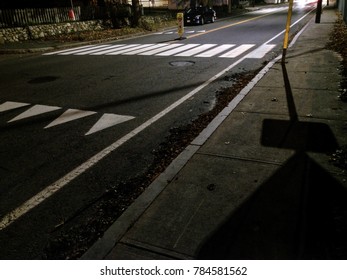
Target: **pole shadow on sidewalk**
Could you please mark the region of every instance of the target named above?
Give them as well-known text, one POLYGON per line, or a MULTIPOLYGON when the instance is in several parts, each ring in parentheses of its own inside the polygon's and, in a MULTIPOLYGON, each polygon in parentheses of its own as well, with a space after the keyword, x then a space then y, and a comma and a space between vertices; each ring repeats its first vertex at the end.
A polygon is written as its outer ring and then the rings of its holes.
POLYGON ((204 242, 198 253, 197 259, 347 259, 347 193, 344 187, 324 169, 308 156, 307 152, 328 153, 335 151, 338 147, 337 141, 329 126, 323 123, 299 121, 285 64, 282 62, 282 68, 290 120, 264 119, 261 135, 261 146, 295 150, 294 155, 289 159, 244 203, 204 242))

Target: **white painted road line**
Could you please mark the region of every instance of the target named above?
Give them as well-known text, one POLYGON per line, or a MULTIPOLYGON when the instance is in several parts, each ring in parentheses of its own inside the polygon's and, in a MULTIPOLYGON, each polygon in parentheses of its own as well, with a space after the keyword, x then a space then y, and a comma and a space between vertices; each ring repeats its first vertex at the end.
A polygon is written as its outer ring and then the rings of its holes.
POLYGON ((211 57, 221 53, 235 46, 235 44, 224 44, 217 47, 212 49, 212 50, 207 51, 200 54, 196 55, 196 57, 211 57))
POLYGON ((190 49, 194 47, 199 46, 199 44, 186 44, 188 45, 184 45, 180 47, 160 53, 156 54, 158 56, 169 56, 179 53, 188 49, 190 49))
POLYGON ((103 50, 101 51, 93 52, 89 54, 91 55, 103 55, 107 53, 112 52, 121 48, 126 47, 126 45, 122 44, 118 45, 113 45, 109 47, 103 48, 103 50))
POLYGON ((74 55, 84 55, 98 52, 111 49, 111 48, 115 49, 115 46, 113 45, 107 45, 109 46, 104 46, 100 48, 95 49, 93 48, 85 50, 81 51, 83 52, 74 53, 74 55))
POLYGON ((119 115, 113 114, 103 114, 103 115, 99 120, 85 135, 89 135, 96 132, 107 128, 113 126, 130 120, 136 118, 132 116, 119 115))
POLYGON ((187 57, 192 56, 196 54, 200 53, 217 45, 215 44, 205 44, 203 45, 202 45, 190 50, 174 55, 176 56, 180 56, 187 57))
POLYGON ((30 105, 29 103, 14 102, 8 101, 0 105, 0 112, 2 112, 14 109, 19 108, 30 105))
POLYGON ((42 54, 45 55, 51 55, 58 54, 68 51, 80 50, 84 50, 89 48, 95 45, 86 45, 88 46, 77 47, 65 50, 61 50, 47 53, 42 54))
MULTIPOLYGON (((94 125, 85 135, 88 135, 130 120, 136 118, 132 116, 104 113, 94 125)), ((98 112, 92 111, 88 111, 76 109, 67 109, 64 113, 54 120, 43 129, 45 129, 72 121, 89 116, 96 114, 98 112)), ((11 119, 8 123, 21 120, 27 118, 31 117, 56 110, 61 109, 61 107, 41 105, 34 105, 24 112, 11 119)), ((13 109, 31 105, 32 104, 27 103, 23 103, 7 101, 0 105, 0 112, 7 111, 13 109)))
POLYGON ((90 111, 86 111, 74 109, 69 109, 66 111, 60 116, 52 122, 45 127, 44 126, 45 129, 68 122, 78 119, 86 117, 97 113, 98 112, 90 111))
POLYGON ((130 53, 135 52, 139 51, 142 52, 142 49, 151 48, 151 47, 155 47, 155 44, 145 44, 141 45, 139 47, 135 47, 127 50, 126 51, 121 53, 123 55, 132 54, 130 53))
POLYGON ((155 44, 157 45, 152 45, 147 47, 132 51, 124 53, 122 54, 125 55, 131 55, 140 54, 140 53, 155 49, 163 47, 169 45, 167 44, 155 44))
MULTIPOLYGON (((82 50, 78 49, 73 50, 67 51, 66 51, 58 53, 60 55, 67 55, 79 53, 82 50)), ((98 49, 104 47, 111 46, 109 45, 95 45, 97 46, 89 47, 88 50, 98 49)), ((84 51, 86 49, 85 47, 84 51)))
POLYGON ((171 49, 184 45, 182 44, 169 44, 169 45, 153 50, 138 54, 141 55, 154 55, 161 52, 171 49))
POLYGON ((266 45, 262 45, 250 53, 246 55, 246 58, 253 58, 258 59, 262 58, 277 45, 273 44, 268 44, 266 45))
POLYGON ((49 112, 61 109, 61 107, 52 106, 40 105, 35 105, 27 110, 21 114, 10 120, 8 123, 20 120, 26 118, 49 112))
MULTIPOLYGON (((211 57, 220 54, 220 58, 236 58, 256 45, 254 44, 243 44, 233 49, 232 49, 236 44, 224 44, 219 46, 216 44, 172 44, 163 43, 159 44, 131 44, 127 45, 123 44, 117 45, 99 45, 77 48, 60 51, 46 54, 47 55, 55 54, 60 55, 75 55, 79 56, 86 55, 145 55, 168 56, 177 56, 188 57, 192 56, 199 57, 211 57), (231 50, 225 53, 221 54, 229 49, 231 50)), ((277 45, 267 44, 265 43, 257 49, 249 54, 248 54, 247 58, 261 58, 277 45)))
POLYGON ((234 58, 238 56, 255 46, 255 44, 243 44, 236 48, 218 57, 227 58, 234 58))
POLYGON ((116 55, 121 54, 128 51, 134 50, 142 47, 141 46, 140 44, 131 44, 120 48, 117 50, 113 52, 106 53, 106 55, 116 55))

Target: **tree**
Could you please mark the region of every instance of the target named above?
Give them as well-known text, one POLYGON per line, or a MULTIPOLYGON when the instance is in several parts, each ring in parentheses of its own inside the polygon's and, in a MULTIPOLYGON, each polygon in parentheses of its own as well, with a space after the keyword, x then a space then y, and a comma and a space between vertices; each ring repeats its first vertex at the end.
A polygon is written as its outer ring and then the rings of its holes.
POLYGON ((139 24, 140 15, 141 15, 140 13, 139 0, 132 0, 132 26, 138 26, 139 24))

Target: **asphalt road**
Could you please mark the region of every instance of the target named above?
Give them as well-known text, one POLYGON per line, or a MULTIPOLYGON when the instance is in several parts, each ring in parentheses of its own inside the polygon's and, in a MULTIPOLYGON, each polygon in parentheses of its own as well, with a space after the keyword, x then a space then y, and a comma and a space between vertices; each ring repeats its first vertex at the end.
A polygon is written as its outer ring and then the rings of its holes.
MULTIPOLYGON (((216 93, 219 89, 233 86, 233 75, 258 69, 266 62, 281 52, 287 12, 287 8, 279 7, 256 11, 242 16, 223 19, 211 24, 185 27, 184 40, 179 40, 175 29, 141 37, 26 57, 1 61, 0 76, 1 89, 0 96, 0 157, 0 259, 41 259, 47 257, 44 251, 56 231, 79 222, 77 216, 84 212, 108 190, 118 191, 122 195, 126 194, 134 199, 136 195, 120 189, 132 178, 145 174, 154 159, 154 152, 170 133, 170 129, 189 123, 203 113, 212 109, 216 101, 216 93)), ((305 16, 310 8, 294 8, 292 34, 299 30, 312 15, 305 16)))

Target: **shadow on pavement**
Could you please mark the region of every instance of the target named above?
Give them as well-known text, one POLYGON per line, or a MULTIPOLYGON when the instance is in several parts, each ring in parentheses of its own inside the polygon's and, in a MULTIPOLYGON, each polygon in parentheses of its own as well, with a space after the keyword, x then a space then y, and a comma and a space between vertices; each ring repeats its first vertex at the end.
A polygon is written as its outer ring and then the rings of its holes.
POLYGON ((295 150, 295 154, 289 159, 236 210, 206 241, 199 250, 197 258, 202 259, 347 259, 347 192, 343 186, 324 169, 308 156, 307 152, 326 153, 334 151, 338 148, 337 141, 329 126, 323 123, 299 121, 295 106, 292 92, 285 65, 282 64, 290 120, 264 119, 261 137, 261 145, 275 148, 295 150))

